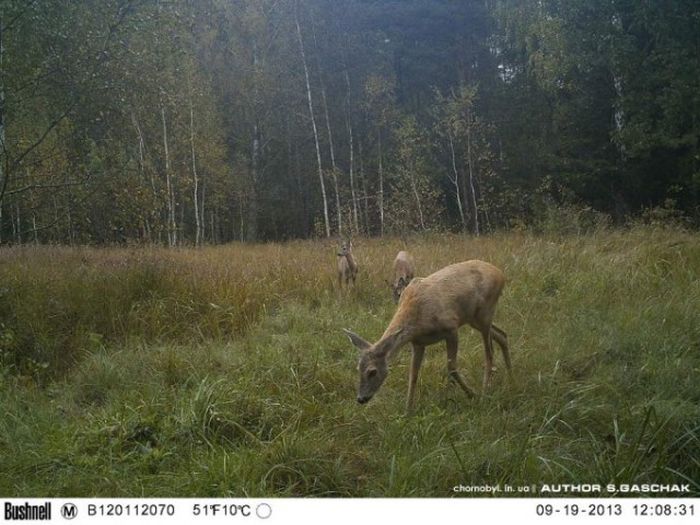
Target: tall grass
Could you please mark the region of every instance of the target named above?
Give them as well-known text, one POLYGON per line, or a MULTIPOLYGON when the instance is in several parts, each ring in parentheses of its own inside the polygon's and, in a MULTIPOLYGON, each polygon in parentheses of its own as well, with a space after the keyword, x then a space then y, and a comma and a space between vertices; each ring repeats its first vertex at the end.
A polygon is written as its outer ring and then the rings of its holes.
MULTIPOLYGON (((0 404, 7 416, 0 419, 0 491, 3 496, 181 496, 276 495, 451 496, 453 485, 569 483, 685 483, 700 495, 700 243, 697 235, 674 230, 641 228, 583 236, 508 234, 478 239, 449 235, 396 239, 357 239, 353 245, 361 270, 355 290, 339 292, 335 284, 335 246, 323 241, 168 250, 157 248, 106 249, 34 247, 0 249, 0 404), (372 403, 361 408, 354 401, 356 354, 339 329, 349 327, 371 340, 379 336, 395 309, 387 284, 395 252, 406 247, 414 253, 421 276, 455 261, 473 258, 488 260, 502 268, 509 279, 497 312, 497 323, 509 333, 514 363, 513 381, 498 371, 489 393, 472 401, 446 381, 444 349, 436 345, 429 352, 421 373, 415 417, 403 416, 408 360, 404 352, 393 361, 387 382, 372 403)), ((478 386, 483 357, 480 338, 465 327, 461 332, 459 366, 471 383, 478 386)))

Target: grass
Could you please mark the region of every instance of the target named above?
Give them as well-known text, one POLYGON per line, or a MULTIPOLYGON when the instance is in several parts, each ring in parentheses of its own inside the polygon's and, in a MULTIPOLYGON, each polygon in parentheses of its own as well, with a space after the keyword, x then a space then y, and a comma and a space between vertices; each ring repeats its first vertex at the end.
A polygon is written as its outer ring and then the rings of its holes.
MULTIPOLYGON (((391 365, 387 383, 367 407, 355 404, 356 354, 340 330, 346 326, 373 340, 380 335, 395 309, 386 283, 395 253, 406 245, 399 239, 356 239, 354 245, 361 272, 355 290, 339 296, 335 287, 335 246, 332 242, 315 241, 193 249, 17 247, 0 249, 0 407, 0 494, 5 496, 451 496, 453 485, 526 485, 546 483, 685 483, 700 496, 700 238, 695 234, 666 229, 639 228, 580 236, 536 236, 519 232, 478 239, 438 234, 406 240, 422 276, 458 259, 481 258, 500 266, 509 278, 495 319, 509 334, 515 372, 510 382, 500 366, 489 393, 473 401, 446 381, 444 349, 431 346, 420 374, 416 415, 403 416, 409 352, 401 352, 391 365)), ((479 386, 483 356, 480 337, 468 328, 461 329, 459 367, 469 382, 479 386)))

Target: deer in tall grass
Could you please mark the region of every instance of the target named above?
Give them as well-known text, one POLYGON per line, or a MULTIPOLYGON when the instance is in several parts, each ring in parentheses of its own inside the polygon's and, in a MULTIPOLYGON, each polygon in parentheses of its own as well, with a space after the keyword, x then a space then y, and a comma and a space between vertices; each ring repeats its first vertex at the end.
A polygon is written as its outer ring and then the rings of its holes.
POLYGON ((400 297, 403 291, 415 276, 415 263, 412 256, 409 252, 401 250, 403 251, 399 251, 393 263, 394 277, 393 283, 388 283, 392 290, 393 298, 395 303, 398 303, 400 297))
POLYGON ((354 287, 356 277, 358 272, 358 265, 353 256, 352 251, 352 243, 350 240, 346 240, 341 243, 340 249, 337 254, 338 258, 337 265, 338 284, 340 289, 342 289, 342 283, 345 282, 346 287, 348 286, 351 279, 354 287))
POLYGON ((424 278, 415 278, 403 291, 396 312, 381 338, 372 344, 349 330, 344 330, 351 341, 361 352, 358 367, 360 377, 357 402, 363 404, 368 402, 379 389, 388 375, 388 358, 409 342, 412 346, 412 358, 409 373, 406 409, 409 414, 413 408, 416 382, 426 346, 442 341, 446 341, 448 374, 469 397, 475 393, 464 381, 457 370, 458 328, 467 323, 482 334, 485 352, 485 362, 482 387, 484 391, 489 385, 493 368, 493 339, 500 346, 507 369, 510 375, 511 365, 506 333, 493 324, 494 313, 505 282, 505 277, 499 269, 485 261, 471 260, 448 266, 424 278))

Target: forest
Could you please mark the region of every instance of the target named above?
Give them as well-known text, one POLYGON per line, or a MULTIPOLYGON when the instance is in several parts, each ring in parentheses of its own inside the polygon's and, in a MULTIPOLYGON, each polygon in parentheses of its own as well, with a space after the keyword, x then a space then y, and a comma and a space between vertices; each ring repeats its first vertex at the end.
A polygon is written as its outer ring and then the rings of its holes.
POLYGON ((522 228, 538 229, 552 221, 575 222, 576 228, 668 218, 693 227, 700 223, 700 4, 693 0, 644 1, 628 0, 346 0, 0 0, 0 243, 105 244, 144 243, 171 246, 326 237, 464 231, 475 235, 522 228))

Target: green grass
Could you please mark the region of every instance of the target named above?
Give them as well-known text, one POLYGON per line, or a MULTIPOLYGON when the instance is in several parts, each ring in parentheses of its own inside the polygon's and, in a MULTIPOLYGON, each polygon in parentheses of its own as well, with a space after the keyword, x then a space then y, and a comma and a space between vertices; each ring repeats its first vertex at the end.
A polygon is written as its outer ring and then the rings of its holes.
MULTIPOLYGON (((509 334, 515 377, 509 382, 500 360, 492 387, 485 396, 472 401, 447 381, 443 345, 431 346, 421 371, 415 416, 403 416, 409 352, 403 350, 391 364, 389 378, 371 404, 359 407, 355 401, 357 355, 340 330, 349 327, 371 340, 379 336, 395 311, 387 284, 394 254, 405 246, 401 240, 356 239, 354 243, 361 274, 353 292, 339 295, 335 287, 335 246, 329 241, 169 250, 158 248, 103 249, 40 247, 0 249, 0 408, 0 496, 451 496, 453 485, 571 483, 686 483, 700 496, 700 236, 675 230, 638 228, 570 237, 506 234, 485 238, 438 235, 406 240, 422 276, 458 260, 481 258, 501 267, 509 278, 495 320, 509 334)), ((467 327, 461 330, 459 368, 470 383, 479 386, 484 356, 480 337, 467 327)))

